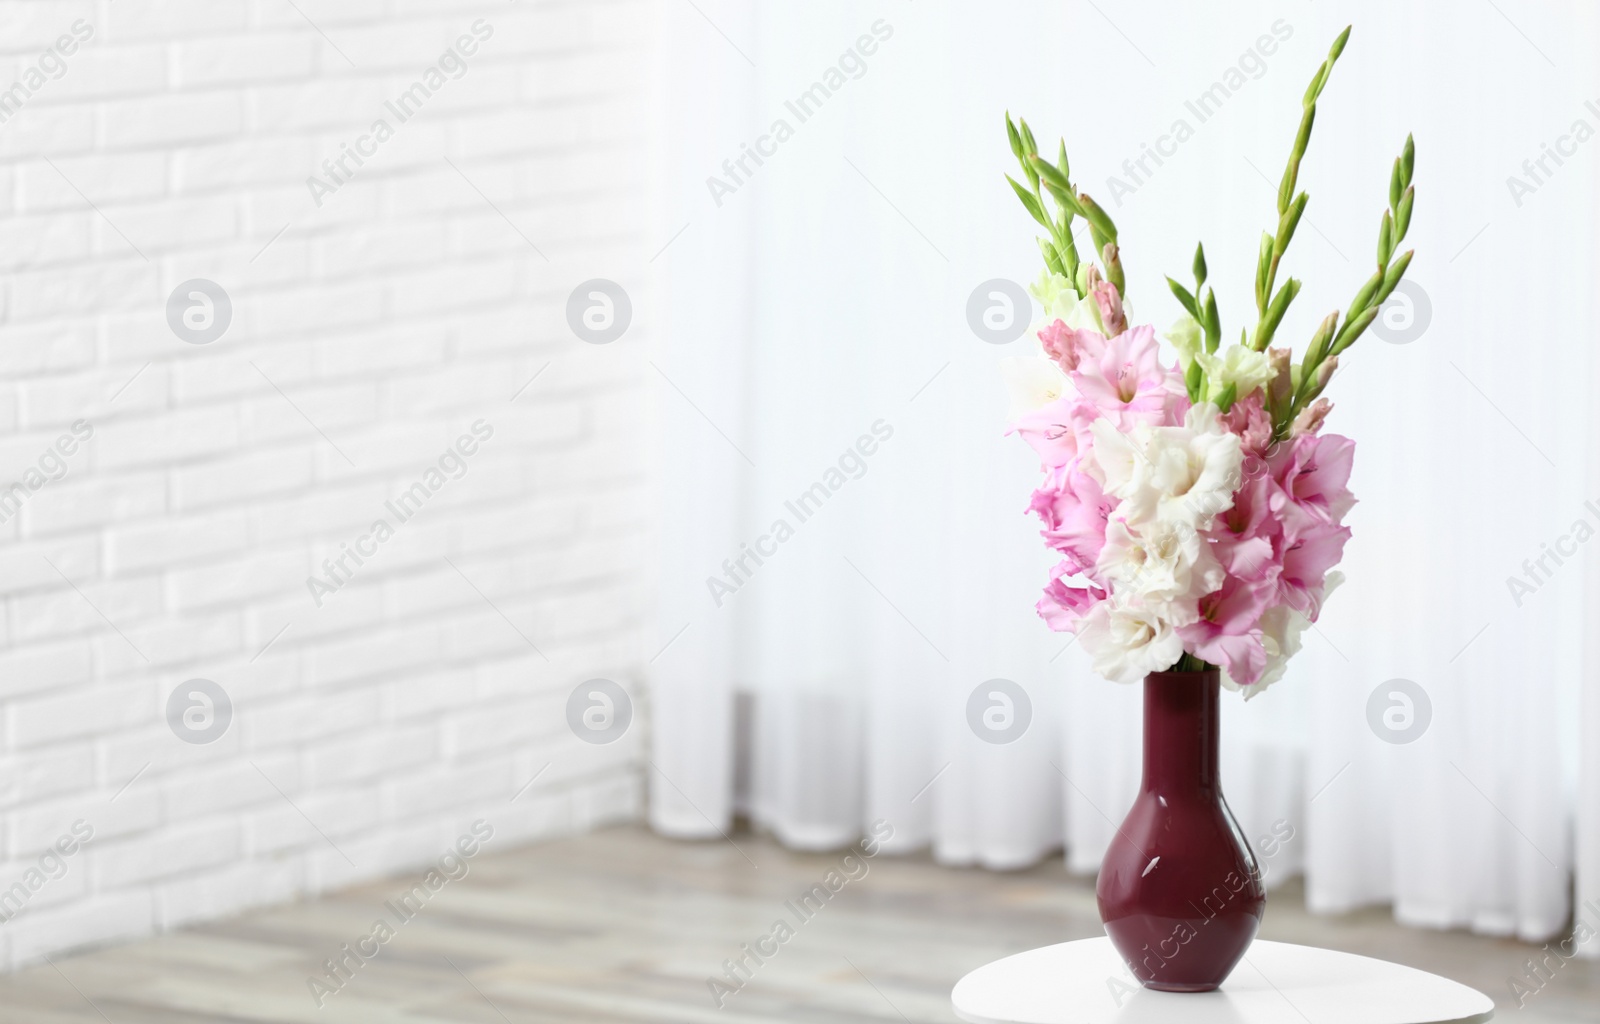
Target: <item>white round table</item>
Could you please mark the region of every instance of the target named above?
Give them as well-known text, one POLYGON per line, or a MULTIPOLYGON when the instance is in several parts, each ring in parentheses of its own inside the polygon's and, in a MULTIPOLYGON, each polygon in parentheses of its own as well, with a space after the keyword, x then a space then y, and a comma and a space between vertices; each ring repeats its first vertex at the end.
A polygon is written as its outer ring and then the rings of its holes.
POLYGON ((1105 936, 1034 949, 998 960, 969 973, 951 991, 955 1014, 971 1024, 1336 1024, 1477 1024, 1493 1017, 1493 1001, 1476 990, 1432 974, 1380 960, 1318 948, 1257 940, 1221 988, 1204 994, 1167 993, 1141 989, 1105 936))

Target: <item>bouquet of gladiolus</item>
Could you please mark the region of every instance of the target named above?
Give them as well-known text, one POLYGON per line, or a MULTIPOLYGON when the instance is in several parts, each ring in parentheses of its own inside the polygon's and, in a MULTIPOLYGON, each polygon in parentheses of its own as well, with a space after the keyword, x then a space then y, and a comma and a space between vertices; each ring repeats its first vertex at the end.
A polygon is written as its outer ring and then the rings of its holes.
POLYGON ((1344 354, 1373 320, 1411 262, 1412 252, 1395 255, 1412 218, 1414 149, 1410 137, 1394 163, 1377 246, 1377 267, 1343 315, 1332 311, 1317 327, 1297 362, 1289 347, 1271 347, 1276 330, 1301 287, 1295 278, 1276 284, 1281 262, 1309 199, 1295 188, 1321 93, 1350 33, 1337 38, 1303 97, 1303 116, 1277 194, 1275 229, 1262 233, 1255 279, 1256 323, 1227 348, 1201 245, 1193 261, 1194 288, 1166 279, 1183 312, 1166 335, 1177 357, 1166 362, 1152 326, 1131 326, 1116 227, 1104 210, 1072 184, 1064 142, 1055 163, 1041 157, 1026 121, 1006 124, 1026 184, 1007 177, 1026 209, 1049 233, 1039 241, 1047 268, 1032 292, 1045 311, 1036 331, 1043 355, 1009 361, 1008 372, 1020 411, 1012 426, 1040 455, 1046 476, 1029 507, 1045 524, 1041 534, 1061 558, 1036 608, 1052 630, 1075 632, 1100 675, 1128 683, 1155 671, 1221 669, 1225 683, 1251 696, 1277 680, 1341 575, 1333 571, 1352 532, 1342 522, 1355 501, 1347 487, 1355 442, 1321 430, 1333 406, 1322 394, 1344 354), (1081 260, 1073 237, 1076 218, 1085 221, 1095 251, 1081 260))

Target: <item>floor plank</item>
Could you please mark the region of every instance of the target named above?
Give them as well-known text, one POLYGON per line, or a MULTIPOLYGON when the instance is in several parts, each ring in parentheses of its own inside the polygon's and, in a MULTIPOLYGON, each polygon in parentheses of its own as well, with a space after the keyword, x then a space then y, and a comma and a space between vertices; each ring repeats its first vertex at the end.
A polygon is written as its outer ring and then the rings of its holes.
MULTIPOLYGON (((385 905, 421 875, 365 885, 316 901, 264 910, 139 942, 66 956, 0 980, 0 1024, 278 1024, 384 1022, 399 1024, 689 1024, 949 1022, 948 989, 964 972, 1000 956, 1056 941, 1100 934, 1091 880, 1068 876, 1058 860, 1008 875, 940 867, 926 857, 871 859, 807 921, 790 904, 840 866, 840 854, 797 854, 749 833, 710 843, 669 842, 638 828, 617 828, 578 838, 473 858, 467 877, 447 883, 412 919, 400 922, 385 905), (342 944, 353 945, 384 918, 396 934, 318 1006, 306 982, 342 944), (706 981, 782 919, 795 932, 720 1009, 706 981)), ((1401 928, 1381 908, 1329 920, 1306 914, 1296 885, 1273 893, 1262 935, 1391 959, 1469 983, 1495 997, 1502 1017, 1523 1024, 1600 1023, 1600 962, 1571 960, 1520 1010, 1508 982, 1538 950, 1517 942, 1401 928)))

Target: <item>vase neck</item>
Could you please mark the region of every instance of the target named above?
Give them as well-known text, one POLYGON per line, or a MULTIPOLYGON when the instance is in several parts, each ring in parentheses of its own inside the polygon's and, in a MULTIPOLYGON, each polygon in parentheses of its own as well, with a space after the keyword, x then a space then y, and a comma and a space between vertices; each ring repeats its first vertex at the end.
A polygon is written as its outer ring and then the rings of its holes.
POLYGON ((1179 672, 1151 673, 1144 682, 1144 717, 1143 788, 1148 791, 1170 792, 1189 788, 1208 793, 1219 792, 1218 744, 1220 675, 1216 670, 1201 672, 1179 672))

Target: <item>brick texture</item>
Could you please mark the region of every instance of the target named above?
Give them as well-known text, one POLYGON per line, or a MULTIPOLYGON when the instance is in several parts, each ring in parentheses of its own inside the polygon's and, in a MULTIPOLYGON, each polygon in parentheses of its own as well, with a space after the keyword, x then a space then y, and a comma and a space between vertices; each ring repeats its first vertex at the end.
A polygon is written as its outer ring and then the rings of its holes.
POLYGON ((499 849, 639 814, 642 707, 629 734, 604 746, 581 742, 567 725, 567 697, 581 681, 604 676, 639 694, 651 593, 642 564, 649 477, 634 436, 649 382, 642 325, 606 348, 582 344, 566 326, 566 297, 578 282, 601 275, 635 288, 659 239, 645 237, 643 160, 632 159, 650 128, 648 73, 655 0, 164 0, 0 0, 0 893, 23 886, 25 906, 0 924, 0 964, 12 968, 61 950, 122 939, 415 868, 434 859, 478 817, 492 822, 499 849), (232 322, 219 340, 191 345, 168 327, 168 295, 192 278, 217 282, 231 300, 232 322), (228 730, 207 743, 187 742, 169 721, 169 696, 196 678, 215 682, 232 714, 228 730), (361 144, 380 118, 393 130, 317 202, 307 179, 361 144), (443 81, 404 122, 389 108, 433 67, 443 81), (306 580, 342 555, 348 581, 315 599, 306 580), (432 470, 442 482, 407 519, 390 509, 432 470), (69 856, 48 853, 81 819, 94 836, 69 856), (451 454, 479 426, 472 455, 451 454))

